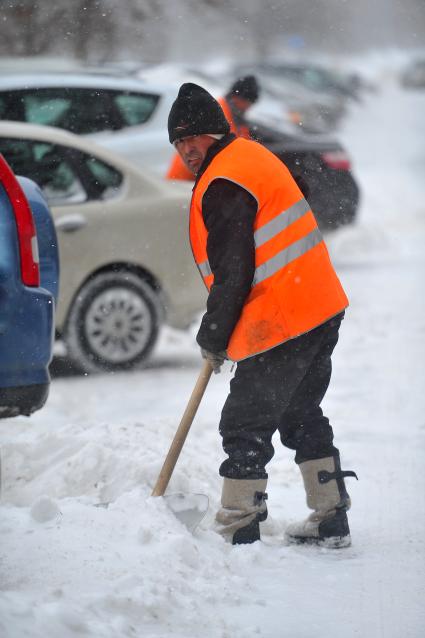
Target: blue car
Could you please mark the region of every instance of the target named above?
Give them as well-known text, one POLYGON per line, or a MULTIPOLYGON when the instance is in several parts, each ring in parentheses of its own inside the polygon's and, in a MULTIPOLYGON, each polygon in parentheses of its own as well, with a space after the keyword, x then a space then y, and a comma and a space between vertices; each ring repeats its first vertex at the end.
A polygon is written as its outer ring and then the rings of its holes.
POLYGON ((29 415, 43 406, 48 396, 50 380, 48 368, 53 354, 55 305, 58 293, 59 261, 55 229, 47 203, 38 186, 29 179, 16 177, 0 154, 0 418, 22 415, 29 415))

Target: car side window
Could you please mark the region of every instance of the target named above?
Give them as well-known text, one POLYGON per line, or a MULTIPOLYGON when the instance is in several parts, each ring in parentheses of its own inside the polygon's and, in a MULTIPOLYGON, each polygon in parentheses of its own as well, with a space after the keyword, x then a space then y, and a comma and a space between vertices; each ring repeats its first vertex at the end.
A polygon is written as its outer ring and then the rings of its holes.
POLYGON ((158 96, 146 94, 130 93, 123 93, 119 94, 113 94, 113 99, 126 126, 132 126, 142 124, 148 121, 154 110, 160 97, 158 96))
POLYGON ((21 114, 19 118, 12 117, 9 119, 19 119, 31 123, 49 125, 65 129, 78 134, 86 134, 99 132, 107 130, 117 130, 123 126, 122 118, 112 101, 108 91, 94 89, 68 88, 39 88, 33 91, 23 90, 16 93, 14 97, 15 102, 19 102, 15 111, 21 114))
POLYGON ((60 146, 33 140, 22 140, 10 138, 0 138, 0 151, 15 173, 33 179, 41 188, 50 204, 63 205, 87 201, 87 194, 78 176, 66 156, 66 149, 60 146))
POLYGON ((27 122, 45 125, 56 126, 67 113, 71 106, 70 100, 63 97, 54 97, 40 96, 36 94, 27 94, 24 99, 24 106, 25 118, 27 122))
POLYGON ((0 119, 6 119, 7 109, 7 103, 6 96, 5 96, 2 94, 0 94, 0 119))
POLYGON ((118 195, 123 179, 122 174, 114 168, 100 160, 91 156, 81 154, 90 179, 90 190, 92 191, 93 195, 103 200, 109 199, 118 195))
POLYGON ((306 86, 313 90, 320 90, 325 87, 323 87, 323 78, 318 72, 313 69, 305 69, 301 75, 303 81, 306 86))

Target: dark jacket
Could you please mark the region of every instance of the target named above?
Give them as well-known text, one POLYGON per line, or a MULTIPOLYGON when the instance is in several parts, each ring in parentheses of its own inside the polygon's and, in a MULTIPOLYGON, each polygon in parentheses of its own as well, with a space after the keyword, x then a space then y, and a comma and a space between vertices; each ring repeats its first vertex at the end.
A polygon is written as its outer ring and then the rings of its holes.
MULTIPOLYGON (((225 350, 231 335, 240 315, 244 302, 250 291, 255 269, 255 251, 253 226, 257 210, 257 203, 254 197, 243 188, 225 179, 217 179, 211 183, 203 197, 202 214, 208 232, 207 251, 209 263, 214 276, 214 282, 209 293, 206 312, 203 317, 197 337, 198 345, 211 352, 220 352, 225 350)), ((229 134, 211 146, 197 176, 198 180, 216 154, 235 139, 234 134, 229 134)))

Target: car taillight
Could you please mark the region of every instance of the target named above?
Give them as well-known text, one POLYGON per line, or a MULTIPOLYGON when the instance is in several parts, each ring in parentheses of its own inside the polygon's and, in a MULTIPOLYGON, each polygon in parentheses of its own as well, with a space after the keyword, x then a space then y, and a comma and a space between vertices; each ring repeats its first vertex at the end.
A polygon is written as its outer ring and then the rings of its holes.
POLYGON ((322 160, 331 168, 337 170, 341 170, 348 171, 351 167, 351 163, 349 158, 344 151, 330 151, 321 154, 322 160))
POLYGON ((40 285, 40 276, 38 250, 36 231, 31 210, 25 195, 17 179, 4 158, 0 154, 0 179, 13 207, 17 227, 20 256, 21 274, 23 283, 28 286, 36 287, 40 285))
POLYGON ((292 110, 288 110, 288 115, 290 122, 298 126, 302 126, 303 125, 302 116, 300 112, 292 110))

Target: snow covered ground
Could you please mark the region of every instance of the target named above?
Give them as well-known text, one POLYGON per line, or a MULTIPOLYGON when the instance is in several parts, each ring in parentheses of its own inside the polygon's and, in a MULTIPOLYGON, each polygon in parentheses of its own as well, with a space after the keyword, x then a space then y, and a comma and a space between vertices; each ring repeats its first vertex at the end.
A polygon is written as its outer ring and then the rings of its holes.
POLYGON ((0 421, 0 437, 3 461, 3 493, 0 514, 0 635, 4 638, 127 638, 282 638, 418 638, 424 635, 425 497, 423 487, 425 420, 422 401, 425 387, 425 200, 425 93, 401 91, 391 75, 381 77, 380 91, 354 107, 342 134, 364 193, 358 224, 332 235, 327 242, 351 302, 335 353, 333 382, 325 401, 345 468, 357 471, 360 481, 347 480, 354 505, 350 513, 353 547, 339 551, 283 545, 284 526, 307 513, 300 477, 290 452, 276 443, 276 454, 269 467, 269 519, 263 526, 263 542, 249 546, 229 547, 210 529, 222 486, 216 470, 222 458, 217 424, 231 374, 229 365, 222 375, 213 377, 170 484, 169 491, 202 492, 210 497, 210 511, 193 536, 181 526, 160 500, 148 497, 199 370, 200 360, 191 331, 182 334, 165 330, 150 367, 140 372, 88 378, 68 375, 54 379, 47 407, 29 419, 22 418, 0 421), (113 500, 109 509, 92 507, 92 503, 113 500))

